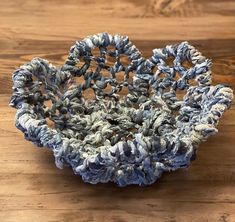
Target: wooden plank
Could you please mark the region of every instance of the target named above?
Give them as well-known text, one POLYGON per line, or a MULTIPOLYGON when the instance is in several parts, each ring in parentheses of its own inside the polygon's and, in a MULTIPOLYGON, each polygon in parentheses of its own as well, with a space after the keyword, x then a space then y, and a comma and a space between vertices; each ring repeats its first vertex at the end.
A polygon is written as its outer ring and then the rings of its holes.
MULTIPOLYGON (((73 41, 55 41, 52 45, 52 41, 40 40, 21 40, 22 44, 21 49, 17 50, 9 51, 4 50, 0 52, 0 63, 2 64, 0 68, 0 80, 5 87, 0 87, 0 94, 11 93, 12 79, 11 81, 12 72, 17 68, 30 60, 35 57, 40 57, 46 59, 55 65, 59 66, 63 65, 65 59, 66 59, 68 50, 71 45, 74 44, 73 41), (34 45, 38 45, 35 49, 34 45), (27 45, 29 44, 31 48, 27 45)), ((221 83, 228 83, 235 89, 235 43, 235 38, 228 40, 219 39, 203 40, 192 40, 189 42, 200 50, 204 55, 212 60, 214 64, 212 69, 213 73, 213 78, 214 84, 221 83)), ((141 51, 143 55, 147 58, 152 55, 152 49, 164 47, 168 44, 178 43, 181 41, 173 40, 158 41, 156 40, 135 40, 133 41, 136 45, 141 51)))
POLYGON ((103 31, 107 31, 113 34, 118 33, 129 36, 146 57, 150 56, 153 48, 159 47, 163 47, 167 44, 188 40, 207 56, 213 59, 214 63, 213 69, 215 82, 224 81, 229 82, 235 88, 235 78, 234 74, 235 66, 234 62, 235 56, 235 17, 233 11, 235 7, 234 1, 200 1, 192 8, 187 5, 183 6, 191 13, 199 6, 200 11, 192 16, 184 16, 184 15, 172 17, 160 15, 156 12, 149 16, 144 15, 147 8, 156 7, 154 1, 150 0, 146 2, 141 0, 135 1, 109 1, 99 0, 91 5, 86 1, 60 1, 60 7, 56 7, 57 5, 52 1, 26 1, 18 0, 12 2, 0 1, 0 61, 1 65, 0 70, 0 80, 6 88, 0 87, 0 93, 10 93, 12 84, 11 79, 12 72, 21 65, 35 57, 42 57, 57 65, 62 65, 67 55, 69 48, 76 40, 80 40, 88 35, 97 33, 103 31))
POLYGON ((215 0, 211 1, 197 0, 98 0, 94 2, 83 0, 57 0, 14 0, 0 2, 0 140, 0 222, 57 221, 115 221, 119 222, 132 221, 140 222, 144 221, 187 222, 219 221, 230 222, 235 221, 235 147, 234 143, 235 133, 235 104, 224 115, 219 125, 219 133, 200 145, 197 160, 188 168, 164 174, 162 178, 150 187, 129 186, 122 189, 111 183, 92 185, 83 182, 79 176, 75 176, 70 168, 60 170, 55 167, 53 153, 43 148, 37 148, 31 143, 24 140, 23 134, 16 129, 14 125, 15 110, 8 106, 12 86, 11 77, 13 71, 22 64, 30 60, 34 57, 42 57, 60 67, 66 58, 69 48, 76 40, 80 40, 88 35, 106 31, 112 34, 118 33, 129 36, 132 41, 141 51, 146 58, 150 56, 153 48, 160 48, 166 45, 187 40, 194 45, 207 57, 213 59, 213 83, 227 82, 235 91, 235 2, 231 0, 215 0))
POLYGON ((22 134, 14 126, 13 122, 14 110, 6 105, 9 99, 9 95, 0 95, 0 150, 1 154, 0 163, 0 179, 1 183, 0 190, 0 221, 15 221, 15 217, 20 221, 25 221, 29 218, 34 221, 77 221, 79 215, 79 221, 130 221, 134 220, 141 221, 151 220, 162 221, 220 221, 224 218, 228 221, 234 221, 235 199, 233 194, 235 190, 235 150, 232 144, 235 134, 235 106, 232 106, 230 111, 226 112, 219 126, 220 132, 201 145, 198 154, 198 158, 189 169, 184 169, 171 173, 167 173, 156 183, 149 187, 141 188, 134 186, 119 188, 112 183, 95 185, 85 184, 80 177, 74 175, 69 167, 59 171, 55 166, 53 154, 48 150, 37 148, 29 142, 24 140, 22 134))

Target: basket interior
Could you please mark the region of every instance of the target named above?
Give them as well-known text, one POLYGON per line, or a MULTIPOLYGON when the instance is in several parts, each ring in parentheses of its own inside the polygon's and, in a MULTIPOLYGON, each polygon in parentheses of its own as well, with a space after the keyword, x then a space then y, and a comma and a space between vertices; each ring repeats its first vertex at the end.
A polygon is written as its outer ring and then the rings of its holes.
POLYGON ((68 138, 72 138, 98 146, 106 144, 113 145, 122 140, 132 140, 136 133, 143 133, 144 136, 160 136, 166 133, 174 131, 176 121, 180 114, 179 111, 183 101, 183 97, 190 86, 199 85, 194 76, 189 76, 185 74, 192 69, 194 65, 186 53, 184 56, 178 57, 166 51, 165 56, 155 63, 154 57, 145 60, 135 46, 129 46, 133 49, 131 55, 123 52, 114 44, 87 49, 75 62, 73 56, 75 48, 71 48, 69 57, 65 65, 61 69, 43 70, 37 70, 28 82, 28 90, 33 98, 31 103, 34 107, 34 112, 38 114, 39 118, 44 119, 50 127, 55 129, 64 136, 68 138), (142 66, 134 64, 138 60, 143 64, 142 66), (48 72, 47 76, 40 74, 48 72))

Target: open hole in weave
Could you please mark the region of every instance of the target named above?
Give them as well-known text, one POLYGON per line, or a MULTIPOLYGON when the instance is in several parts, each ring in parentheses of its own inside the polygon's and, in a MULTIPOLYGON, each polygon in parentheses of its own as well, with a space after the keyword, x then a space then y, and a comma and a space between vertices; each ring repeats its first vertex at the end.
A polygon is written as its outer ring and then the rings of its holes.
POLYGON ((51 100, 45 100, 44 102, 44 106, 50 109, 51 111, 53 104, 51 100))
POLYGON ((36 91, 41 91, 43 94, 46 93, 45 84, 44 85, 44 80, 39 80, 36 76, 32 75, 32 79, 28 82, 28 88, 31 92, 31 90, 35 92, 36 91))
POLYGON ((181 77, 180 73, 177 71, 175 71, 174 74, 173 80, 177 82, 181 77))
POLYGON ((110 78, 111 76, 111 75, 110 71, 106 69, 102 69, 100 73, 99 72, 99 76, 107 78, 110 78))
POLYGON ((129 92, 128 88, 126 87, 122 87, 122 90, 117 94, 119 94, 119 98, 122 99, 126 98, 125 97, 129 92))
POLYGON ((176 90, 176 94, 178 101, 183 101, 183 99, 187 91, 186 89, 184 90, 176 90))
POLYGON ((91 60, 89 64, 89 69, 88 67, 87 71, 94 72, 96 69, 98 64, 97 63, 95 60, 91 60))
POLYGON ((56 109, 55 112, 54 116, 55 115, 56 116, 60 116, 60 113, 58 109, 56 109))
POLYGON ((133 85, 133 83, 134 73, 132 72, 128 72, 128 83, 129 85, 133 85))
POLYGON ((34 75, 32 75, 29 82, 28 81, 29 85, 33 83, 34 82, 38 81, 38 78, 34 75))
POLYGON ((155 66, 151 67, 151 74, 153 74, 153 75, 157 74, 158 70, 158 68, 155 64, 155 66))
POLYGON ((186 82, 188 82, 189 86, 198 86, 198 83, 196 79, 194 78, 192 79, 190 79, 186 82))
POLYGON ((85 61, 83 57, 81 57, 78 62, 76 66, 76 67, 81 68, 85 65, 86 62, 85 61))
POLYGON ((83 75, 81 76, 77 76, 73 77, 71 84, 71 85, 78 86, 76 85, 81 85, 85 84, 86 81, 85 80, 83 75))
POLYGON ((147 94, 149 98, 150 98, 155 95, 154 89, 149 85, 147 90, 147 94))
POLYGON ((100 49, 97 47, 96 47, 91 50, 91 54, 96 57, 99 57, 100 55, 100 49))
POLYGON ((103 90, 104 93, 106 94, 110 94, 111 93, 113 88, 112 88, 111 84, 107 84, 107 85, 103 90))
POLYGON ((116 79, 119 84, 123 83, 125 79, 125 72, 123 71, 119 71, 121 72, 116 73, 116 79))
POLYGON ((54 121, 52 119, 48 118, 46 118, 47 125, 52 129, 55 129, 56 128, 55 125, 54 121))
POLYGON ((95 98, 95 94, 93 89, 91 88, 87 88, 89 89, 84 90, 82 94, 85 100, 94 100, 95 98))
POLYGON ((166 65, 170 67, 174 67, 174 59, 176 59, 172 56, 170 56, 166 58, 165 61, 166 65))
POLYGON ((114 56, 106 55, 106 65, 110 66, 108 67, 113 67, 114 66, 116 62, 116 58, 114 56))
POLYGON ((192 62, 190 60, 186 59, 185 58, 181 64, 183 68, 184 66, 185 69, 189 69, 193 67, 194 66, 192 62))
POLYGON ((130 61, 128 57, 126 55, 122 54, 120 56, 119 62, 120 61, 123 66, 127 67, 129 65, 130 61))
POLYGON ((116 47, 112 45, 108 45, 106 48, 108 52, 113 53, 115 53, 116 49, 116 47))
POLYGON ((156 73, 157 79, 165 79, 167 76, 168 75, 164 73, 159 71, 158 69, 156 73))

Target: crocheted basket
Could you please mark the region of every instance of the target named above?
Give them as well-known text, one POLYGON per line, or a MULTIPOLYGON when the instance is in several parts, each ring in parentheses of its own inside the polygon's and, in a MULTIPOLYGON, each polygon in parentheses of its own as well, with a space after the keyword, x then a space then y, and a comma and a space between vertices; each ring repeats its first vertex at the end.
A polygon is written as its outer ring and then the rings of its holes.
POLYGON ((190 162, 195 159, 197 148, 200 142, 217 132, 216 126, 223 113, 230 105, 233 95, 232 89, 225 85, 211 86, 211 60, 207 59, 192 46, 185 42, 173 45, 169 45, 162 49, 153 49, 153 55, 148 59, 142 57, 141 53, 129 40, 127 36, 111 35, 107 33, 101 33, 96 35, 90 36, 72 46, 65 64, 61 67, 57 68, 44 59, 36 58, 17 69, 13 75, 13 93, 10 104, 17 109, 16 120, 16 127, 24 133, 26 139, 36 144, 53 150, 57 167, 61 168, 65 165, 70 165, 75 173, 81 175, 84 181, 93 183, 113 181, 120 186, 131 184, 147 185, 156 181, 164 171, 170 171, 189 166, 190 162), (88 90, 94 94, 94 99, 87 98, 88 90), (167 65, 169 58, 173 58, 173 65, 167 65), (186 95, 181 99, 182 92, 186 95), (98 55, 94 49, 98 49, 98 55), (185 62, 189 62, 186 67, 185 62))

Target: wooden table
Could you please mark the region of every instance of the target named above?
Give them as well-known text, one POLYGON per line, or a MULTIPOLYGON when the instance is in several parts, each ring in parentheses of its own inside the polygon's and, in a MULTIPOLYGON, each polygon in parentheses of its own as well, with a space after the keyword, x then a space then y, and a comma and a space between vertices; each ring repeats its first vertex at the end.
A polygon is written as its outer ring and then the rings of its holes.
POLYGON ((188 170, 179 170, 173 173, 166 174, 152 186, 146 187, 129 186, 124 188, 119 188, 113 184, 104 184, 92 185, 83 183, 80 177, 73 175, 71 169, 60 170, 55 167, 52 153, 44 149, 38 149, 32 144, 24 140, 23 135, 14 127, 14 120, 15 110, 8 106, 12 86, 11 75, 14 69, 34 57, 42 57, 57 65, 62 65, 69 48, 74 42, 88 35, 103 31, 128 35, 146 57, 150 56, 154 47, 162 47, 168 44, 187 40, 194 45, 208 57, 213 59, 213 77, 214 83, 223 82, 230 84, 235 90, 235 4, 234 0, 194 1, 171 1, 170 5, 164 4, 164 1, 125 0, 113 1, 98 0, 95 4, 88 1, 63 0, 30 0, 6 1, 2 0, 0 6, 0 154, 0 221, 65 221, 115 221, 119 222, 130 221, 164 221, 168 222, 209 221, 231 222, 235 220, 235 106, 226 112, 219 125, 219 133, 200 146, 197 159, 188 170))

